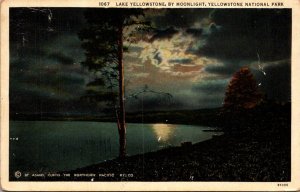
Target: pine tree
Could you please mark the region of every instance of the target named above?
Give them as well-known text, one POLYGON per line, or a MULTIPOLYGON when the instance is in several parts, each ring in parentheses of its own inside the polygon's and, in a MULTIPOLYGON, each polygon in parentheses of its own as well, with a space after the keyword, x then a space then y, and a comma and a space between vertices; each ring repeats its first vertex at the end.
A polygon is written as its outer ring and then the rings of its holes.
MULTIPOLYGON (((124 72, 123 53, 128 50, 128 47, 124 46, 124 41, 130 41, 131 37, 133 38, 135 32, 140 31, 147 31, 150 27, 148 22, 142 21, 138 18, 143 15, 143 9, 119 9, 111 8, 107 9, 87 9, 85 17, 89 26, 79 33, 79 37, 83 42, 82 46, 86 51, 86 59, 82 64, 87 67, 96 74, 99 73, 101 77, 97 78, 100 87, 103 83, 107 85, 107 88, 111 89, 111 92, 116 91, 115 88, 118 87, 118 99, 114 99, 114 94, 111 94, 111 98, 114 102, 115 106, 115 112, 117 120, 117 124, 119 133, 119 145, 120 143, 119 155, 122 159, 126 154, 126 136, 125 113, 125 106, 124 102, 125 98, 124 94, 125 90, 124 85, 124 72), (129 34, 124 32, 127 27, 132 27, 129 34), (105 81, 98 80, 102 78, 105 81)), ((106 98, 110 95, 106 93, 97 93, 96 96, 92 93, 96 99, 106 98)))

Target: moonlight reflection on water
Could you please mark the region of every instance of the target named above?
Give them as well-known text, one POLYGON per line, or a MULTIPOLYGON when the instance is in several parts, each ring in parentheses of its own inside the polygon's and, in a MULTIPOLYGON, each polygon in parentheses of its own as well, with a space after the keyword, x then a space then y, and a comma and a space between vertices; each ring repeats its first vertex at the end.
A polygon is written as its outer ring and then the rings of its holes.
POLYGON ((156 137, 159 142, 165 142, 169 141, 174 134, 173 134, 176 129, 176 125, 168 124, 154 124, 153 123, 152 128, 156 137))

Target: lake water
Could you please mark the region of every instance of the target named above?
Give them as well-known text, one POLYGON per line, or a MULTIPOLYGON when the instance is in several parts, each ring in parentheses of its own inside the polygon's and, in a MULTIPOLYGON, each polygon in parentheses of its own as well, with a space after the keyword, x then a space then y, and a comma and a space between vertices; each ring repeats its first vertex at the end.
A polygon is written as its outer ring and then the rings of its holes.
MULTIPOLYGON (((58 171, 67 170, 71 170, 97 163, 117 157, 119 148, 118 139, 118 131, 115 123, 93 122, 51 121, 10 121, 10 170, 14 171, 18 170, 32 172, 58 171)), ((214 133, 210 132, 203 132, 204 129, 210 129, 207 127, 184 125, 162 124, 129 124, 127 126, 127 154, 131 155, 154 151, 170 146, 178 146, 184 141, 190 141, 193 143, 203 141, 211 138, 214 133)))

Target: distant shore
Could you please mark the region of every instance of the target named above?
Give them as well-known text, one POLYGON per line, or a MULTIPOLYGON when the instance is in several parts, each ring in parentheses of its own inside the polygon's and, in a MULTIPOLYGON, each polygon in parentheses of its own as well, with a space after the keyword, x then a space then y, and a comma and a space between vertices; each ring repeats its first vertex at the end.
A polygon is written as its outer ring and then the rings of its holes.
MULTIPOLYGON (((136 112, 126 113, 126 123, 157 123, 178 124, 210 126, 216 127, 217 123, 215 121, 220 110, 220 108, 215 108, 211 109, 186 110, 168 111, 158 111, 136 112)), ((112 116, 78 115, 69 115, 63 114, 65 115, 55 114, 20 114, 10 113, 10 121, 83 121, 106 122, 116 122, 116 118, 112 116)))

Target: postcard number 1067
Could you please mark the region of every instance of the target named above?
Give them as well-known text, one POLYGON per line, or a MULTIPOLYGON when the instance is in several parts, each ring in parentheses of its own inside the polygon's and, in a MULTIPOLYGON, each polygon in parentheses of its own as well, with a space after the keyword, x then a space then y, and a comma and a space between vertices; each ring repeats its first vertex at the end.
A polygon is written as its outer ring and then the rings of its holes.
POLYGON ((110 4, 110 2, 99 2, 99 6, 104 7, 108 7, 110 4))

